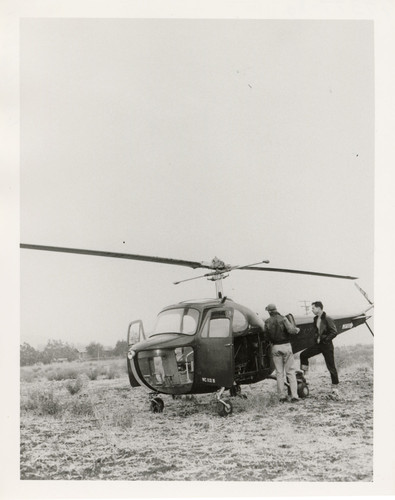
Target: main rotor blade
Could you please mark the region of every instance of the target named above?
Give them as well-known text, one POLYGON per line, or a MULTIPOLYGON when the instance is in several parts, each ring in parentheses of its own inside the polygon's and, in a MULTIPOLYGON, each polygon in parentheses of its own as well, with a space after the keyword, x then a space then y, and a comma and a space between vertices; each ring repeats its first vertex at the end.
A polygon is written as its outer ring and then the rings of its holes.
POLYGON ((245 267, 238 269, 245 270, 263 271, 268 272, 278 272, 289 273, 309 275, 327 277, 345 279, 354 280, 359 278, 356 277, 325 273, 305 271, 289 269, 280 268, 256 267, 245 267))
POLYGON ((26 244, 21 243, 19 248, 27 249, 47 251, 78 254, 89 255, 104 257, 109 257, 143 261, 160 263, 190 267, 194 269, 199 268, 204 268, 211 269, 211 267, 205 263, 185 260, 141 255, 103 251, 99 251, 83 249, 38 245, 26 244))
MULTIPOLYGON (((27 244, 20 243, 20 248, 27 249, 65 253, 69 253, 107 257, 135 260, 160 263, 190 267, 194 269, 199 268, 214 269, 211 263, 200 262, 177 259, 148 256, 143 255, 92 250, 50 246, 27 244)), ((217 272, 227 272, 234 269, 245 270, 250 270, 278 272, 299 274, 347 279, 354 280, 359 278, 348 276, 331 274, 279 268, 255 267, 251 265, 249 266, 236 266, 232 268, 228 268, 223 270, 217 270, 217 272)), ((266 263, 266 261, 262 261, 262 263, 266 263)))

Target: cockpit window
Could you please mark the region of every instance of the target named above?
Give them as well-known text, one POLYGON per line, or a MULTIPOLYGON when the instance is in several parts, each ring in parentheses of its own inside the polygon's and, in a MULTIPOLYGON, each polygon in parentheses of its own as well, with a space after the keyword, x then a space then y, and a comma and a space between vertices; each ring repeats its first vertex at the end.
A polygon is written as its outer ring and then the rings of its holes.
POLYGON ((234 311, 233 320, 233 332, 238 333, 236 332, 241 332, 247 329, 248 325, 248 322, 246 318, 243 313, 242 314, 239 310, 235 309, 234 311))
POLYGON ((180 308, 164 311, 159 313, 154 330, 150 336, 163 333, 178 333, 188 335, 194 335, 197 329, 199 314, 198 310, 191 308, 180 308))

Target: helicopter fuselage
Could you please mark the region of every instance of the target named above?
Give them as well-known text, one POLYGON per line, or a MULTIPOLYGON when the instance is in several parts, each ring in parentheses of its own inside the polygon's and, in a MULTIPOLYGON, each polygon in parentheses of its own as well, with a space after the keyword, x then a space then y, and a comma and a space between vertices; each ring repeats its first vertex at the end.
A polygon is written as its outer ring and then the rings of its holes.
MULTIPOLYGON (((270 344, 264 332, 264 322, 251 310, 226 298, 183 302, 165 308, 159 313, 155 329, 146 340, 141 320, 130 323, 128 331, 128 371, 131 387, 143 386, 154 392, 174 395, 208 393, 217 391, 221 388, 229 389, 233 386, 255 383, 270 377, 274 370, 270 344), (137 335, 132 328, 137 325, 139 329, 137 335)), ((296 322, 301 331, 291 339, 293 351, 297 352, 308 347, 314 343, 314 330, 312 318, 304 317, 296 322)), ((333 317, 339 333, 348 330, 366 322, 368 318, 365 314, 333 317)))
POLYGON ((268 377, 274 371, 270 355, 270 345, 264 334, 264 323, 257 315, 247 308, 228 299, 212 299, 205 301, 189 301, 167 307, 159 313, 157 324, 154 331, 148 339, 133 344, 131 328, 128 333, 129 352, 128 357, 128 369, 131 386, 145 386, 153 391, 168 394, 192 394, 215 392, 221 387, 230 388, 234 385, 254 383, 268 377))

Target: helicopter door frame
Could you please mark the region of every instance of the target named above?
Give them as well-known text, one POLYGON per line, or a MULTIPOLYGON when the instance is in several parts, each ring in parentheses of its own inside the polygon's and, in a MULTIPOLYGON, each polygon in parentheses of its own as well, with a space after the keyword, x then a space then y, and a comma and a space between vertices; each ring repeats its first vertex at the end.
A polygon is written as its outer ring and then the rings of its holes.
POLYGON ((233 385, 234 375, 234 359, 233 336, 232 324, 233 322, 233 309, 225 307, 218 307, 209 311, 205 319, 199 334, 200 338, 200 357, 200 368, 199 372, 201 382, 211 386, 216 386, 229 388, 233 385), (223 320, 228 321, 227 326, 223 320))
POLYGON ((129 346, 133 345, 141 341, 146 339, 144 328, 142 320, 135 320, 130 323, 128 327, 127 341, 129 346), (137 340, 135 336, 132 340, 132 326, 136 324, 139 324, 138 333, 138 338, 137 340))

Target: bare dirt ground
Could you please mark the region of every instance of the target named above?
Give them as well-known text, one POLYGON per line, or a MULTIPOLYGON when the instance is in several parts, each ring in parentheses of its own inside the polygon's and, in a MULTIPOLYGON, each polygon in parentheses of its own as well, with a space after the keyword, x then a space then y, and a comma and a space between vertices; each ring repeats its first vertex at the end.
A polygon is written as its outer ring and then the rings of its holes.
POLYGON ((90 380, 86 377, 80 390, 72 395, 65 386, 65 381, 49 381, 43 378, 21 383, 20 479, 55 480, 83 480, 284 481, 373 481, 373 351, 372 347, 359 346, 363 353, 358 362, 350 362, 351 351, 338 359, 341 382, 339 400, 330 399, 330 377, 321 361, 312 366, 309 380, 310 396, 297 403, 277 403, 275 380, 268 380, 249 386, 242 386, 247 399, 232 398, 233 413, 223 419, 216 413, 215 395, 199 395, 190 400, 164 396, 165 408, 162 414, 154 414, 149 411, 147 392, 143 388, 131 389, 125 371, 119 372, 119 378, 90 380))

